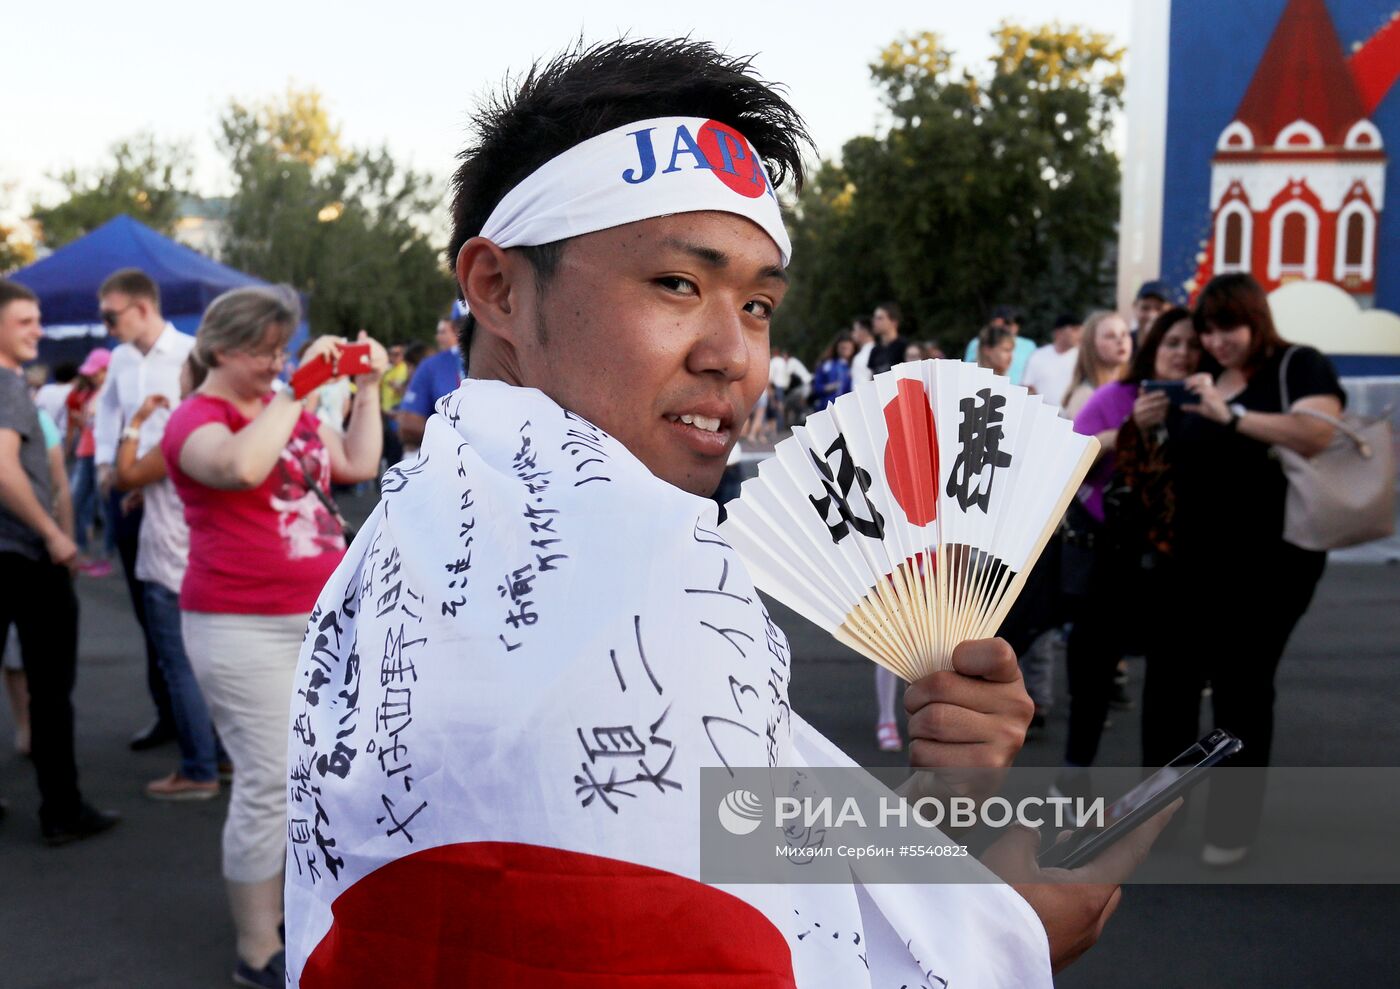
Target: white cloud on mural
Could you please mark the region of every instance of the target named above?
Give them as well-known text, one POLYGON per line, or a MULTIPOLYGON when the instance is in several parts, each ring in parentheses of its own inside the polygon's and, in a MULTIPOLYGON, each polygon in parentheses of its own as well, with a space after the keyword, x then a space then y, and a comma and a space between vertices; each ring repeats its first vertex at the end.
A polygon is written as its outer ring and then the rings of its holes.
POLYGON ((1291 342, 1310 345, 1328 354, 1400 356, 1400 316, 1386 310, 1360 308, 1349 294, 1333 284, 1316 281, 1295 281, 1284 285, 1268 295, 1271 311, 1280 336, 1291 342))

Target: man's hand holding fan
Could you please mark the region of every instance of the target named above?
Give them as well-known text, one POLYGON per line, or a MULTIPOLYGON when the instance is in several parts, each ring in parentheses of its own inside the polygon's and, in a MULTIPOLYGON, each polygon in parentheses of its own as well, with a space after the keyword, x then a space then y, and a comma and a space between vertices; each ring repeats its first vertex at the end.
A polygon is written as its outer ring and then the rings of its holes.
MULTIPOLYGON (((969 771, 965 785, 940 773, 940 783, 979 797, 990 795, 1000 775, 1020 750, 1033 710, 1010 646, 993 637, 1099 451, 1096 439, 1080 435, 1042 399, 984 369, 954 360, 903 363, 850 392, 794 430, 730 504, 722 535, 743 557, 756 585, 857 651, 907 680, 911 762, 917 768, 969 771)), ((1034 860, 1040 837, 1017 828, 990 849, 984 861, 1024 896, 1044 922, 1056 970, 1092 946, 1121 897, 1118 888, 1146 853, 1174 806, 1091 864, 1076 870, 1040 870, 1034 860)))
POLYGON ((1096 440, 1075 433, 1054 407, 987 370, 954 360, 904 363, 862 385, 795 429, 729 506, 723 535, 744 558, 756 585, 853 648, 912 683, 936 671, 953 669, 953 651, 961 643, 993 636, 1098 452, 1096 440))

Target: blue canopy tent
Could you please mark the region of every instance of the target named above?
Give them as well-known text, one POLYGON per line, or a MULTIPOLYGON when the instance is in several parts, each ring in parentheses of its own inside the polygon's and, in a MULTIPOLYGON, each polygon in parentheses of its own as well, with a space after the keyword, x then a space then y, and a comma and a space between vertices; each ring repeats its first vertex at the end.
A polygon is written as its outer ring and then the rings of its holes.
MULTIPOLYGON (((98 345, 114 346, 99 316, 97 293, 102 282, 116 270, 127 267, 140 268, 159 285, 163 315, 180 331, 193 334, 207 305, 218 295, 230 289, 269 283, 219 263, 160 234, 124 214, 10 276, 39 295, 46 336, 40 346, 40 360, 51 366, 64 361, 78 361, 98 345)), ((298 329, 293 346, 307 335, 304 322, 298 329)))

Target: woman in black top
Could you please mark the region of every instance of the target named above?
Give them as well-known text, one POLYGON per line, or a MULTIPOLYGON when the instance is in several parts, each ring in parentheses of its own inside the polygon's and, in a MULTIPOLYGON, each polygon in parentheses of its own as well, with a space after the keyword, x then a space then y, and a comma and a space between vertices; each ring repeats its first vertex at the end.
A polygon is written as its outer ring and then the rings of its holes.
MULTIPOLYGON (((1196 641, 1183 644, 1175 677, 1163 684, 1147 764, 1162 766, 1198 737, 1200 690, 1209 680, 1216 725, 1239 736, 1245 745, 1231 765, 1268 766, 1273 727, 1274 675, 1290 634, 1310 603, 1327 555, 1301 549, 1282 540, 1287 481, 1270 448, 1277 444, 1310 456, 1327 448, 1334 428, 1296 410, 1311 409, 1336 417, 1346 398, 1329 360, 1313 348, 1287 345, 1276 332, 1263 289, 1247 274, 1218 275, 1202 291, 1194 316, 1204 350, 1221 365, 1220 375, 1196 374, 1186 381, 1197 402, 1185 406, 1175 454, 1176 515, 1175 534, 1181 602, 1194 601, 1201 614, 1218 616, 1196 641)), ((1263 775, 1214 787, 1206 825, 1205 862, 1225 866, 1243 858, 1255 834, 1264 794, 1263 775)))

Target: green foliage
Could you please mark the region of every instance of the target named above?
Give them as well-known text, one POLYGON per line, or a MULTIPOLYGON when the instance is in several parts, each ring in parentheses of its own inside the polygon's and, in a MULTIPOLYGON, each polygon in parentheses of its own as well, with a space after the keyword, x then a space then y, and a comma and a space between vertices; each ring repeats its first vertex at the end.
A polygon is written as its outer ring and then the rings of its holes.
POLYGON ((35 260, 35 255, 32 244, 20 239, 13 228, 0 223, 0 277, 35 260))
MULTIPOLYGON (((33 262, 35 255, 34 248, 28 237, 21 234, 20 228, 0 220, 0 276, 33 262)), ((11 182, 0 182, 0 216, 10 215, 15 184, 11 182)))
POLYGON ((170 233, 177 218, 179 205, 189 186, 192 172, 192 158, 188 148, 179 144, 161 144, 152 135, 140 135, 115 143, 110 150, 110 163, 93 170, 70 169, 53 177, 64 189, 65 197, 52 207, 35 206, 32 216, 40 223, 44 244, 55 249, 89 232, 118 215, 127 214, 164 233, 170 233))
POLYGON ((437 318, 453 296, 453 284, 424 228, 425 218, 441 206, 441 192, 427 175, 397 166, 387 150, 345 149, 316 92, 289 90, 281 100, 253 107, 232 102, 220 121, 221 143, 237 183, 225 222, 223 261, 269 280, 289 283, 308 294, 311 332, 353 336, 361 327, 382 341, 431 338, 437 318))
POLYGON ((1104 36, 1054 25, 1028 29, 1004 23, 994 35, 1000 50, 981 72, 954 70, 952 57, 931 32, 904 39, 887 48, 870 70, 892 121, 884 137, 857 137, 843 147, 840 163, 823 161, 797 203, 791 225, 794 243, 793 288, 779 314, 774 336, 803 353, 816 354, 858 313, 868 313, 885 298, 901 303, 910 335, 940 342, 949 353, 960 352, 996 303, 1015 303, 1028 311, 1028 331, 1045 330, 1059 312, 1077 312, 1112 300, 1108 259, 1118 216, 1119 164, 1109 145, 1111 117, 1122 101, 1121 51, 1104 36))

